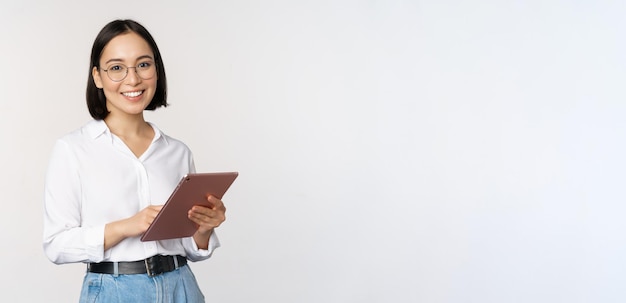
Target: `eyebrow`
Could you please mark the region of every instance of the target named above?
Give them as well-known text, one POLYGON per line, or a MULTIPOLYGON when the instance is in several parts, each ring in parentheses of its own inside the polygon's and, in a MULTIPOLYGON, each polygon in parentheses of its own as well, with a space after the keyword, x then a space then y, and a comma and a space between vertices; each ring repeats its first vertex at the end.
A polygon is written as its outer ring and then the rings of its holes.
MULTIPOLYGON (((124 60, 117 58, 113 58, 108 60, 103 64, 105 65, 111 62, 123 62, 124 60)), ((136 58, 137 61, 143 59, 147 59, 154 60, 151 55, 143 55, 136 58)))

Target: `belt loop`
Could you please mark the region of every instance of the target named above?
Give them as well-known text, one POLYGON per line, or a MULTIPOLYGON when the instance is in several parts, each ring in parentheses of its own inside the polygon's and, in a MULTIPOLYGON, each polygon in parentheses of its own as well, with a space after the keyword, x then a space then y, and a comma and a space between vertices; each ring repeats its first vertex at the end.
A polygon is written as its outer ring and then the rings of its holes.
POLYGON ((114 271, 113 275, 116 277, 120 276, 119 275, 119 262, 113 262, 114 271))
POLYGON ((175 269, 178 269, 179 267, 178 260, 178 256, 173 256, 174 265, 175 269))

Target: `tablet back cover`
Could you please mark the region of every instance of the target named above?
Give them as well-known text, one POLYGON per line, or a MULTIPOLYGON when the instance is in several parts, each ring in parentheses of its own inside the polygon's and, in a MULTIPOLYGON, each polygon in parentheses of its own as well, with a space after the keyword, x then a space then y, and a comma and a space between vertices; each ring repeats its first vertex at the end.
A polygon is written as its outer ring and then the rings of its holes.
POLYGON ((197 229, 195 223, 188 219, 187 215, 192 206, 197 205, 201 205, 208 206, 207 196, 212 195, 221 199, 231 185, 238 176, 238 172, 219 172, 215 173, 199 173, 189 174, 183 177, 153 222, 141 238, 141 241, 150 241, 188 237, 193 235, 197 229))

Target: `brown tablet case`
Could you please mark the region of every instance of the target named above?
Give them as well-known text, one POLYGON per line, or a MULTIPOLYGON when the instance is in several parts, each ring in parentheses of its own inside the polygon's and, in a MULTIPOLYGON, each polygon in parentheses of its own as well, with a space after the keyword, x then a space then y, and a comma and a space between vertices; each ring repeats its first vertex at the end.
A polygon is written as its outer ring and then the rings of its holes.
POLYGON ((188 237, 193 235, 197 229, 195 223, 188 219, 188 211, 195 205, 211 206, 206 197, 212 195, 220 200, 231 185, 238 176, 238 172, 217 172, 215 173, 197 173, 189 174, 183 177, 155 219, 141 238, 141 241, 151 241, 178 238, 188 237))

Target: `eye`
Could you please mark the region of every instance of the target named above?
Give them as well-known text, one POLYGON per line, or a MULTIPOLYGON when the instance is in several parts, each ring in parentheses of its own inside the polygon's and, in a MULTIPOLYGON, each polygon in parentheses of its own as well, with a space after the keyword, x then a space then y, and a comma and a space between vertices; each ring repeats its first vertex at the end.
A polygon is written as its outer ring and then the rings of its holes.
POLYGON ((146 70, 151 68, 153 64, 152 62, 142 62, 137 65, 137 68, 142 70, 146 70))
POLYGON ((108 68, 108 71, 113 72, 120 72, 124 70, 125 68, 123 66, 119 65, 113 65, 108 68))

